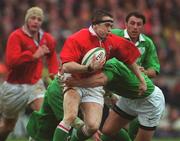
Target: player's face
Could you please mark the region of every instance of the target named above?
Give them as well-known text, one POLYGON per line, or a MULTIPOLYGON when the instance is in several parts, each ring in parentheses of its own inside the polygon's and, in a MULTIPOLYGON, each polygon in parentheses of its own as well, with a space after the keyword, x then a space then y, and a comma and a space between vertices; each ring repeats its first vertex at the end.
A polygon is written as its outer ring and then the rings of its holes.
MULTIPOLYGON (((105 22, 95 25, 95 29, 94 27, 96 33, 101 39, 105 39, 111 31, 112 27, 113 27, 113 23, 111 22, 105 22)), ((103 21, 109 20, 113 21, 114 20, 110 17, 106 16, 107 17, 103 17, 102 20, 103 21)))
POLYGON ((143 30, 144 24, 143 25, 143 20, 140 18, 138 18, 134 16, 132 16, 132 18, 131 16, 126 24, 126 26, 129 36, 131 37, 129 38, 135 39, 133 38, 138 39, 140 34, 143 30))
POLYGON ((28 28, 31 33, 35 33, 38 32, 42 24, 42 18, 37 16, 31 16, 28 20, 27 24, 28 28))

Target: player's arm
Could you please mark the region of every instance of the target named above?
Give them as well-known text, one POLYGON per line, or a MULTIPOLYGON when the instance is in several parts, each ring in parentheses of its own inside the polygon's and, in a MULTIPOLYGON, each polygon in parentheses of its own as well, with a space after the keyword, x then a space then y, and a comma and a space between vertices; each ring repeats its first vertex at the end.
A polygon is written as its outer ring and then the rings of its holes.
POLYGON ((137 64, 135 63, 133 63, 129 65, 128 66, 131 71, 133 71, 133 72, 137 77, 140 81, 139 89, 139 93, 140 95, 144 93, 147 89, 147 86, 145 81, 142 75, 141 76, 141 72, 137 64))
POLYGON ((93 59, 95 59, 88 65, 82 65, 78 63, 74 62, 73 61, 69 62, 63 64, 62 71, 66 73, 88 73, 86 72, 91 73, 95 71, 99 70, 103 68, 103 65, 105 61, 105 58, 100 61, 100 62, 96 60, 96 59, 95 55, 93 59))
POLYGON ((144 72, 147 76, 148 74, 148 77, 153 78, 157 76, 159 74, 160 70, 160 65, 156 49, 156 47, 151 39, 148 38, 148 48, 145 59, 144 63, 142 64, 144 68, 144 72))
POLYGON ((71 86, 82 87, 86 88, 91 87, 95 87, 102 86, 107 85, 105 84, 109 81, 108 80, 107 76, 103 73, 98 73, 100 74, 96 74, 88 78, 80 79, 76 79, 72 77, 68 78, 63 82, 66 83, 67 86, 70 86, 73 87, 71 86))
POLYGON ((117 38, 117 42, 116 47, 113 53, 114 53, 113 55, 117 58, 125 63, 128 67, 136 76, 138 78, 140 82, 139 87, 139 93, 142 94, 147 90, 147 86, 145 81, 137 64, 136 63, 137 58, 140 56, 140 53, 136 46, 132 43, 126 40, 127 39, 118 38, 115 36, 117 38))
POLYGON ((153 78, 157 76, 157 72, 152 68, 145 69, 144 67, 140 66, 139 67, 140 71, 144 72, 149 78, 153 78))
POLYGON ((62 67, 62 71, 66 73, 83 73, 88 72, 88 66, 79 64, 80 63, 72 62, 66 62, 68 63, 64 63, 62 67))

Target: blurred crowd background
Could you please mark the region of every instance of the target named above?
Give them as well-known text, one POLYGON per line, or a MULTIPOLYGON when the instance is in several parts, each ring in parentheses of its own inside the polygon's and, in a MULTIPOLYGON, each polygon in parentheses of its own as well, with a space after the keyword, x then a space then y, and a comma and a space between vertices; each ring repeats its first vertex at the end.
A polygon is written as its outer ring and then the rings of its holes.
POLYGON ((66 38, 73 33, 82 28, 90 26, 90 20, 91 14, 94 9, 105 9, 109 11, 113 14, 115 21, 114 28, 125 28, 125 18, 128 12, 136 10, 141 11, 146 17, 147 22, 145 26, 144 33, 151 37, 154 42, 156 46, 161 66, 161 72, 157 78, 153 80, 163 91, 165 96, 167 105, 165 115, 157 131, 156 136, 161 137, 161 136, 174 137, 180 136, 180 0, 0 0, 0 83, 3 83, 6 73, 6 68, 4 64, 4 55, 6 44, 7 39, 9 34, 15 29, 22 26, 24 22, 24 18, 25 12, 29 7, 34 6, 39 6, 44 9, 46 17, 43 25, 43 29, 51 33, 56 39, 58 44, 57 47, 57 53, 58 55, 66 38))

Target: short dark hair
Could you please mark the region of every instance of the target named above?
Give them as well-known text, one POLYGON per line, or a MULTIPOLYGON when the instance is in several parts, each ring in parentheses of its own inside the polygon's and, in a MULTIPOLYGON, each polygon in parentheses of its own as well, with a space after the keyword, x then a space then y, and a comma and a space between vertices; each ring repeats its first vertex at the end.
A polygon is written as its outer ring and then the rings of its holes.
POLYGON ((146 19, 144 15, 137 11, 132 11, 134 12, 130 12, 126 17, 126 22, 128 22, 130 17, 134 16, 143 20, 143 24, 147 23, 146 22, 146 19))
POLYGON ((102 18, 106 16, 113 18, 113 16, 108 12, 104 10, 95 10, 93 13, 91 18, 92 24, 98 24, 101 20, 102 22, 102 18))

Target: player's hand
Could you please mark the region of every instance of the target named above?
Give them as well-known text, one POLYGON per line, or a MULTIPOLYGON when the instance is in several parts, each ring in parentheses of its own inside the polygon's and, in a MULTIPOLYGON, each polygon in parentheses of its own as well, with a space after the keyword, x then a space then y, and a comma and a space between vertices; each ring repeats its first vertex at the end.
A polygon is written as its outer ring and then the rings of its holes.
POLYGON ((146 71, 145 70, 144 67, 140 66, 138 66, 139 70, 142 72, 146 71))
MULTIPOLYGON (((119 100, 119 96, 115 94, 111 93, 110 95, 106 96, 106 93, 104 97, 105 104, 109 106, 110 107, 111 107, 119 100)), ((110 92, 109 91, 109 93, 110 93, 110 92)))
POLYGON ((39 46, 35 53, 33 55, 34 58, 37 59, 45 55, 46 54, 48 54, 50 52, 48 47, 45 45, 41 45, 43 46, 39 46))
POLYGON ((83 83, 82 85, 83 81, 82 83, 81 79, 77 79, 76 77, 76 79, 72 77, 67 77, 69 78, 65 78, 67 79, 62 82, 65 84, 66 84, 66 86, 70 87, 74 87, 74 86, 78 87, 82 87, 83 83))
POLYGON ((147 86, 145 81, 141 81, 143 82, 140 82, 139 87, 139 95, 143 95, 147 89, 147 86))
POLYGON ((96 56, 93 56, 93 60, 92 61, 89 65, 88 68, 90 69, 87 71, 92 72, 94 72, 98 70, 101 70, 103 67, 106 61, 106 60, 105 56, 102 60, 98 61, 100 60, 96 60, 96 56))
POLYGON ((65 85, 65 81, 64 83, 65 79, 64 72, 63 73, 62 68, 61 70, 60 67, 57 75, 58 81, 60 86, 64 87, 65 85))
POLYGON ((101 137, 102 134, 101 131, 98 130, 92 137, 93 141, 102 141, 100 137, 101 137))

